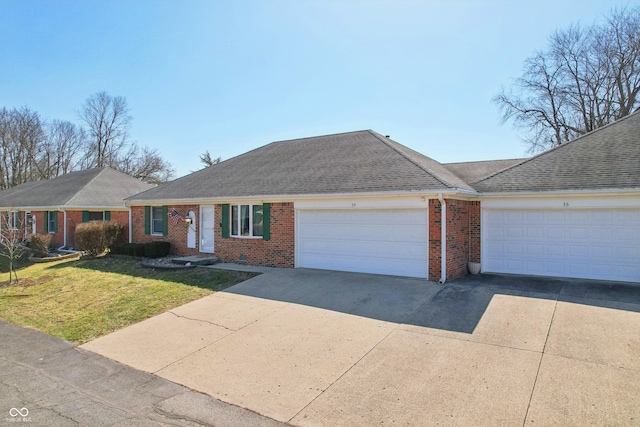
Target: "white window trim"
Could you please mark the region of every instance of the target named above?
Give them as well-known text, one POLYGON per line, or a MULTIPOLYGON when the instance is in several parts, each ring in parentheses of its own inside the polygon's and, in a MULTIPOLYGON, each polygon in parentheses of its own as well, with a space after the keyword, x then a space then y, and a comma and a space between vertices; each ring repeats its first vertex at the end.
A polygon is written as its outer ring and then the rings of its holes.
POLYGON ((229 235, 231 238, 246 239, 263 239, 263 235, 257 236, 253 236, 253 206, 262 206, 262 204, 257 204, 243 203, 241 204, 231 204, 229 207, 229 235), (234 235, 233 232, 233 209, 234 205, 238 207, 238 233, 240 233, 241 227, 241 217, 240 213, 241 209, 241 206, 249 206, 249 235, 240 235, 242 234, 234 235))
POLYGON ((52 225, 51 220, 52 215, 51 214, 52 212, 56 212, 56 216, 57 214, 57 212, 56 211, 47 211, 46 213, 47 233, 50 234, 56 234, 55 226, 53 231, 50 229, 52 228, 51 225, 52 225))
MULTIPOLYGON (((150 235, 157 236, 163 236, 163 228, 164 226, 162 222, 161 228, 160 232, 154 231, 154 219, 153 217, 154 209, 158 209, 162 212, 162 206, 152 206, 150 210, 150 235)), ((163 217, 162 220, 165 221, 168 219, 163 217)))
POLYGON ((101 213, 102 215, 102 219, 100 220, 93 220, 89 219, 89 221, 104 221, 105 215, 105 211, 94 211, 88 210, 90 216, 93 213, 101 213))
POLYGON ((17 211, 10 211, 8 212, 9 216, 9 224, 7 224, 9 230, 13 230, 14 231, 19 229, 20 228, 16 227, 16 223, 20 222, 19 212, 17 211))

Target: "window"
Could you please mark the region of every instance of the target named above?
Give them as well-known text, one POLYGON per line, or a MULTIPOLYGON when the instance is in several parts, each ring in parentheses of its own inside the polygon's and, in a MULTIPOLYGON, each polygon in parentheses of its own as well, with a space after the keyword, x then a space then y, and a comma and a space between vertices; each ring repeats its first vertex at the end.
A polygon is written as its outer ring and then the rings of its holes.
POLYGON ((16 230, 20 228, 20 213, 15 211, 11 212, 9 212, 7 216, 7 228, 9 229, 16 230))
POLYGON ((163 235, 165 216, 163 213, 163 207, 159 207, 153 206, 151 209, 151 234, 158 235, 163 235))
POLYGON ((50 212, 45 212, 45 226, 48 233, 56 233, 57 231, 57 212, 53 211, 48 211, 50 212))
POLYGON ((263 204, 259 205, 231 205, 231 235, 239 237, 263 237, 263 204))
POLYGON ((104 212, 89 212, 88 215, 88 220, 91 221, 100 221, 104 220, 104 212))

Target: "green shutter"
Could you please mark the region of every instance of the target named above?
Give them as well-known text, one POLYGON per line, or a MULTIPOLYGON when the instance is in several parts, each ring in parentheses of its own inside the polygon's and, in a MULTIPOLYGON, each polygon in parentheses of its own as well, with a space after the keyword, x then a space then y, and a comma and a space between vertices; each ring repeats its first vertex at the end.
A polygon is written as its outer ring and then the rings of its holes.
POLYGON ((104 214, 104 220, 106 221, 110 221, 111 219, 110 211, 105 211, 104 214))
POLYGON ((228 238, 229 236, 229 204, 223 204, 221 205, 222 211, 222 221, 221 223, 222 233, 221 233, 223 238, 228 238))
POLYGON ((43 211, 43 216, 42 220, 43 224, 43 233, 48 233, 48 222, 49 212, 47 211, 43 211))
POLYGON ((5 222, 3 227, 0 228, 7 229, 11 228, 9 226, 9 213, 8 211, 4 213, 5 218, 5 222))
POLYGON ((144 233, 148 235, 149 233, 150 235, 150 216, 151 210, 150 206, 144 206, 144 233))
POLYGON ((270 203, 263 203, 263 240, 270 240, 270 203))
POLYGON ((88 222, 90 217, 89 215, 89 211, 86 211, 86 210, 82 212, 82 222, 88 222))
POLYGON ((162 211, 163 227, 163 231, 162 235, 167 237, 168 233, 168 206, 164 205, 163 207, 162 205, 162 211))
POLYGON ((17 221, 16 228, 20 229, 22 224, 21 217, 22 212, 21 211, 17 211, 17 221))

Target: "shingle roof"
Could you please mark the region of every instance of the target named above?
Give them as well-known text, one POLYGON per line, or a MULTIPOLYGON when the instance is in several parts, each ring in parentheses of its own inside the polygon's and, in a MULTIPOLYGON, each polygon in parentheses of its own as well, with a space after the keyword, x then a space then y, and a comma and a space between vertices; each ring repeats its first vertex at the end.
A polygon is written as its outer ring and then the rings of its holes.
POLYGON ((129 198, 130 202, 260 196, 347 193, 370 193, 401 191, 421 191, 455 189, 474 191, 464 181, 437 162, 370 130, 352 132, 285 141, 275 142, 209 167, 129 198))
POLYGON ((468 183, 472 183, 516 164, 523 162, 526 158, 520 158, 518 159, 506 159, 482 161, 447 163, 442 165, 468 183))
POLYGON ((40 207, 95 208, 121 208, 125 207, 123 200, 127 197, 149 189, 154 186, 107 167, 72 172, 47 180, 28 182, 0 192, 0 208, 35 208, 40 207))
POLYGON ((485 192, 549 191, 568 190, 623 189, 640 188, 640 112, 636 112, 617 121, 564 144, 472 184, 477 190, 485 192))

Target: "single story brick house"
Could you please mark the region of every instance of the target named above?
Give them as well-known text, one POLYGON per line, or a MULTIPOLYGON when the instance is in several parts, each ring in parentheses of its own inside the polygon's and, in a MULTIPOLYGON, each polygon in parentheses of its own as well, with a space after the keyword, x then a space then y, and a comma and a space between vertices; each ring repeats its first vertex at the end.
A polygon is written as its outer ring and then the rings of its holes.
POLYGON ((483 271, 633 281, 640 281, 640 117, 637 113, 533 158, 442 164, 371 130, 275 142, 128 198, 125 203, 132 209, 132 241, 139 242, 162 240, 171 242, 174 253, 184 255, 215 254, 224 261, 289 268, 302 267, 418 277, 443 282, 467 274, 467 262, 481 262, 483 271))
POLYGON ((113 220, 127 225, 125 231, 127 240, 129 235, 129 209, 124 203, 125 198, 149 189, 154 186, 107 167, 102 167, 68 173, 49 180, 34 181, 25 183, 0 192, 0 211, 4 218, 2 223, 12 227, 22 229, 26 239, 29 234, 48 233, 52 235, 52 245, 59 247, 74 247, 75 228, 78 224, 92 220, 113 220))

